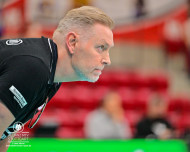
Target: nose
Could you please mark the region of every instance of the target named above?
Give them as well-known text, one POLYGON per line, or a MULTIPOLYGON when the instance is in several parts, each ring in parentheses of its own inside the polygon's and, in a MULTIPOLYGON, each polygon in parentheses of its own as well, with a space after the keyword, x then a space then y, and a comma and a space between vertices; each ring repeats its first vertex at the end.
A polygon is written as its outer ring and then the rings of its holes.
POLYGON ((106 52, 106 53, 102 60, 102 64, 105 65, 110 65, 111 64, 110 55, 109 57, 109 52, 106 52))

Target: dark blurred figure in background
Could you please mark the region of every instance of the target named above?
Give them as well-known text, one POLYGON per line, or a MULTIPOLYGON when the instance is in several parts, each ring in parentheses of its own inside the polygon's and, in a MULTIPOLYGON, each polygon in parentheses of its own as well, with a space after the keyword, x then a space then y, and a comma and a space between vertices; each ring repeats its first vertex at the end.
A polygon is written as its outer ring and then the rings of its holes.
POLYGON ((126 120, 124 116, 124 110, 122 106, 122 102, 120 97, 117 92, 113 92, 113 91, 105 95, 104 99, 101 101, 100 106, 99 108, 94 111, 88 116, 85 126, 85 133, 87 138, 98 139, 122 139, 131 138, 132 134, 127 121, 126 120))
POLYGON ((145 0, 136 0, 135 4, 136 6, 136 12, 135 17, 138 18, 139 18, 146 15, 145 4, 145 0))
POLYGON ((151 99, 148 104, 147 114, 137 125, 137 129, 135 137, 138 138, 146 138, 165 139, 170 139, 174 137, 174 130, 172 126, 167 120, 165 117, 167 110, 168 105, 164 98, 159 95, 155 94, 151 99))

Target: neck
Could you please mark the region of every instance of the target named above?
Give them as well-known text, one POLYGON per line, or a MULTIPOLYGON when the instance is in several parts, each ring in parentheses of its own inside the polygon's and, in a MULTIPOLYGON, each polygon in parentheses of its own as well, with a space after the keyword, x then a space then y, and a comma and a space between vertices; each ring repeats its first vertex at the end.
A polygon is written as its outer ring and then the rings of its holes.
POLYGON ((57 61, 56 69, 54 78, 54 82, 67 82, 76 81, 80 81, 80 79, 76 74, 71 64, 71 58, 69 54, 68 53, 67 49, 65 47, 54 40, 54 41, 57 45, 58 58, 57 61))

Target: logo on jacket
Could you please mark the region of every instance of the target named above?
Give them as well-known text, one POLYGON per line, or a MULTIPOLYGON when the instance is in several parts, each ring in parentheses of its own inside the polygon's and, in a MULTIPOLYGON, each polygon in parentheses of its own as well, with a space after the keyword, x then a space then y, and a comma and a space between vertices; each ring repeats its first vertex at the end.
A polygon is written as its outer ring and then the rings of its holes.
POLYGON ((24 40, 18 39, 9 39, 11 40, 7 40, 6 43, 8 45, 18 45, 24 42, 22 41, 24 40))
POLYGON ((14 97, 13 98, 15 99, 21 108, 22 108, 27 105, 27 102, 23 96, 17 89, 17 87, 16 89, 13 85, 8 89, 13 93, 14 97))

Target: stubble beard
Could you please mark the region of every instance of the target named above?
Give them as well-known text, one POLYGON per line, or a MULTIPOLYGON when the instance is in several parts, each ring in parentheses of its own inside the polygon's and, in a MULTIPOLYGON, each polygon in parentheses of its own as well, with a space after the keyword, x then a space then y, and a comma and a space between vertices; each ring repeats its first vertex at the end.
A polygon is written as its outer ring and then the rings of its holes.
POLYGON ((79 77, 80 81, 83 81, 94 82, 98 81, 99 77, 99 76, 94 77, 96 76, 91 76, 91 77, 87 75, 76 67, 76 66, 73 65, 73 68, 77 76, 79 77))

